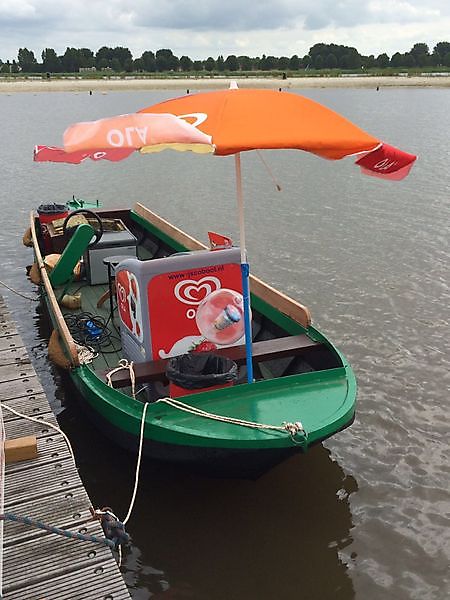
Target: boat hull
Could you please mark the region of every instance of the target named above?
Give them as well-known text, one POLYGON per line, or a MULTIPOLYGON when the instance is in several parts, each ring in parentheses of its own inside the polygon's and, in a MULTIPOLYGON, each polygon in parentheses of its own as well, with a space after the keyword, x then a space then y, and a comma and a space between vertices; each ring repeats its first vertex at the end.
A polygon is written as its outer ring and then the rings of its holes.
MULTIPOLYGON (((203 439, 201 443, 193 439, 187 444, 159 440, 146 434, 143 440, 142 455, 150 460, 168 464, 200 474, 212 477, 255 479, 295 454, 306 452, 308 448, 321 442, 330 436, 316 437, 305 444, 295 444, 290 441, 288 436, 284 436, 284 446, 274 444, 266 447, 256 444, 253 448, 237 447, 228 447, 224 445, 209 445, 203 439)), ((141 423, 138 416, 134 417, 134 432, 115 424, 125 422, 125 412, 121 413, 119 408, 113 408, 114 401, 111 397, 109 404, 109 412, 105 415, 103 410, 106 402, 106 392, 100 395, 92 383, 93 374, 89 373, 87 380, 78 369, 70 373, 72 382, 77 390, 77 400, 91 422, 109 439, 126 450, 137 456, 139 448, 139 431, 141 423), (119 414, 113 416, 114 411, 119 414)), ((354 410, 350 410, 333 430, 333 434, 351 425, 354 419, 354 410)), ((147 414, 146 425, 146 433, 152 417, 147 414)), ((141 415, 144 404, 137 401, 141 415)), ((111 394, 118 393, 114 389, 111 394)))
MULTIPOLYGON (((228 448, 182 445, 159 442, 153 439, 144 438, 142 453, 145 459, 165 464, 169 464, 174 467, 209 477, 256 479, 293 455, 302 452, 301 447, 260 449, 248 450, 228 448)), ((137 456, 139 447, 139 437, 115 426, 92 407, 84 395, 80 394, 81 406, 89 420, 110 440, 127 451, 137 456)))

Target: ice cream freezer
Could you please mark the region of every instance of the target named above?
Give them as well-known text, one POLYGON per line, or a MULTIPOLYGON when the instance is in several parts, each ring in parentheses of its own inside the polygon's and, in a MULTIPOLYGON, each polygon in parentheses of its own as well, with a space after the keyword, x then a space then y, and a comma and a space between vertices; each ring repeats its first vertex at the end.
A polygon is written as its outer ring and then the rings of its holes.
POLYGON ((137 257, 137 241, 134 235, 121 223, 121 230, 105 230, 99 242, 93 247, 88 249, 84 255, 84 260, 87 280, 92 285, 108 283, 108 270, 103 261, 106 257, 113 255, 117 256, 120 255, 132 257, 137 257))

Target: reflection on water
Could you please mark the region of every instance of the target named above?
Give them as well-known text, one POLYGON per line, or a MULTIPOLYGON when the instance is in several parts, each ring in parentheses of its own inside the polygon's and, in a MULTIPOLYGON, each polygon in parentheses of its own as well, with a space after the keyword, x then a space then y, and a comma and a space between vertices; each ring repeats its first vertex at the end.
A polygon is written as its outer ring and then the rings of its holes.
MULTIPOLYGON (((255 482, 199 479, 145 464, 135 510, 128 526, 135 542, 122 567, 134 598, 253 599, 282 599, 440 600, 450 596, 448 573, 450 538, 448 523, 448 433, 446 403, 450 386, 448 324, 450 320, 449 254, 450 188, 448 133, 450 129, 450 90, 383 89, 375 90, 308 90, 305 94, 332 107, 382 139, 420 156, 409 178, 397 184, 360 176, 351 160, 332 163, 298 152, 266 152, 265 157, 284 190, 277 193, 255 153, 242 156, 248 245, 253 272, 310 307, 315 325, 324 330, 350 359, 360 383, 357 417, 353 426, 302 457, 296 457, 255 482)), ((121 207, 138 200, 203 241, 209 227, 237 238, 233 160, 166 152, 152 157, 135 157, 120 164, 38 165, 30 162, 34 143, 60 144, 63 129, 71 122, 127 112, 166 98, 168 91, 106 94, 30 94, 0 95, 0 105, 5 124, 0 155, 2 169, 0 249, 3 255, 0 279, 17 289, 35 294, 24 276, 24 266, 31 261, 30 251, 20 244, 29 210, 46 201, 62 202, 74 195, 121 207)), ((2 289, 60 421, 74 442, 81 474, 95 505, 111 504, 119 515, 125 514, 133 484, 135 458, 110 445, 78 412, 76 395, 61 384, 61 376, 47 363, 45 323, 36 304, 2 289)))
MULTIPOLYGON (((142 590, 134 597, 146 599, 143 588, 159 597, 227 600, 231 598, 353 598, 353 584, 338 553, 351 543, 352 522, 348 496, 358 490, 355 478, 346 474, 324 447, 318 446, 309 453, 308 458, 296 456, 256 481, 207 479, 147 463, 142 470, 138 499, 128 528, 133 533, 133 548, 124 557, 123 570, 127 583, 133 589, 142 590)), ((114 502, 114 509, 120 516, 126 513, 134 481, 135 457, 111 447, 107 440, 90 426, 78 430, 82 417, 74 399, 68 401, 60 421, 74 442, 80 470, 87 475, 86 483, 95 506, 102 506, 114 502)))

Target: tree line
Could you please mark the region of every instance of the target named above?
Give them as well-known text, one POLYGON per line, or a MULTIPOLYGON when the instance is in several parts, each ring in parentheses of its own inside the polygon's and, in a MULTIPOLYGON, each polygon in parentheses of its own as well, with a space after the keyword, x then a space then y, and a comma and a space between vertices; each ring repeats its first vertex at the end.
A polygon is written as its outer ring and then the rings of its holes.
POLYGON ((204 60, 193 60, 185 55, 178 57, 169 49, 160 49, 155 52, 146 50, 139 58, 133 58, 131 51, 124 47, 102 47, 95 53, 87 48, 67 48, 63 55, 58 55, 53 48, 43 49, 40 63, 33 51, 26 48, 19 48, 16 60, 3 62, 0 58, 0 72, 5 73, 77 73, 84 70, 137 73, 199 72, 205 71, 211 74, 215 72, 288 71, 335 69, 354 71, 368 69, 403 68, 450 67, 450 42, 443 41, 436 44, 431 52, 427 43, 415 43, 409 52, 404 53, 396 52, 390 57, 386 54, 363 56, 355 48, 342 45, 318 43, 311 47, 307 55, 301 57, 297 55, 276 57, 264 54, 260 57, 228 55, 225 59, 221 54, 217 58, 209 57, 204 60))

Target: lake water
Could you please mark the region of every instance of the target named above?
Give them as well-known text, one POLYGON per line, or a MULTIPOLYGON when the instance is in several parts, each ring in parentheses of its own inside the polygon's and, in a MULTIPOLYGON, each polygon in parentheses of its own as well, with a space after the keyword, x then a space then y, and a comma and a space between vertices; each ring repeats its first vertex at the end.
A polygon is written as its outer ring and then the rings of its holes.
MULTIPOLYGON (((450 89, 306 90, 304 94, 337 110, 379 138, 420 156, 410 176, 402 182, 388 182, 362 176, 351 160, 330 162, 299 152, 266 152, 264 156, 283 189, 277 192, 255 152, 242 156, 249 256, 253 272, 310 307, 315 325, 324 331, 350 359, 360 384, 355 424, 305 456, 295 457, 257 481, 213 480, 181 475, 148 463, 144 466, 135 509, 128 526, 134 545, 124 558, 123 573, 134 599, 160 598, 206 600, 352 600, 439 600, 449 597, 449 434, 448 421, 450 338, 449 236, 450 210, 450 89)), ((128 206, 138 200, 203 241, 208 227, 237 238, 233 158, 204 157, 167 152, 152 156, 137 156, 118 164, 101 163, 76 166, 33 164, 33 144, 60 144, 64 128, 72 122, 134 111, 170 96, 168 91, 96 94, 54 93, 0 95, 2 122, 0 205, 3 219, 0 233, 1 281, 32 296, 34 292, 23 271, 32 254, 21 242, 30 210, 45 202, 65 202, 73 196, 101 200, 105 206, 128 206)), ((109 504, 124 517, 132 491, 136 458, 111 445, 78 411, 77 397, 47 360, 45 326, 37 304, 2 289, 61 424, 73 441, 82 478, 95 506, 109 504)))

